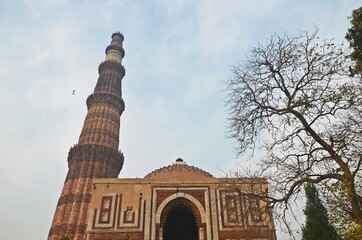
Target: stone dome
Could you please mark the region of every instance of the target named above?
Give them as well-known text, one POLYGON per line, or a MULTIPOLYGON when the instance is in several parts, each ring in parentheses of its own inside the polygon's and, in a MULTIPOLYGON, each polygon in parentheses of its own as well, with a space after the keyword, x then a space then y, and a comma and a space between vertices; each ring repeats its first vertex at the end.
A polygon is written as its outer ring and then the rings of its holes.
POLYGON ((144 178, 149 179, 192 179, 209 178, 213 178, 213 176, 209 173, 199 168, 192 166, 187 165, 181 158, 178 158, 173 164, 157 169, 146 175, 144 178))

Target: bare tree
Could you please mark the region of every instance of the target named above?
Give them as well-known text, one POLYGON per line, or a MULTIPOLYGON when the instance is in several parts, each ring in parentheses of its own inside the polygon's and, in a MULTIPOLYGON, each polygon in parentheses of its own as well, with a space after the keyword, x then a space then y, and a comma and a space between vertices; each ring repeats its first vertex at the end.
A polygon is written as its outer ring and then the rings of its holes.
POLYGON ((362 93, 361 80, 350 76, 349 69, 353 64, 348 57, 351 50, 341 44, 335 44, 333 40, 320 40, 316 31, 311 34, 303 32, 296 36, 282 35, 273 35, 267 43, 251 49, 244 62, 234 67, 232 78, 226 82, 228 95, 226 101, 229 113, 229 137, 236 139, 238 154, 243 154, 251 149, 254 153, 259 148, 266 150, 266 156, 259 162, 257 171, 270 179, 269 195, 259 196, 269 203, 270 207, 287 206, 290 201, 294 200, 302 189, 303 184, 308 183, 316 184, 328 198, 339 198, 333 189, 338 184, 340 192, 346 200, 343 205, 336 205, 356 223, 362 226, 362 183, 361 179, 362 145, 362 93))

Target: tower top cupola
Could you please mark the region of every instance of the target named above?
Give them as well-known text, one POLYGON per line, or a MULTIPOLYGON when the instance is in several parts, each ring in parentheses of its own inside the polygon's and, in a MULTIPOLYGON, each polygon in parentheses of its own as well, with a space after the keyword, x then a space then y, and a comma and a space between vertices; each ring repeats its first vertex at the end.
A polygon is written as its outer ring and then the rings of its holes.
POLYGON ((113 61, 121 64, 122 63, 122 59, 125 55, 125 52, 122 45, 123 43, 124 38, 122 34, 120 32, 116 32, 112 34, 112 40, 110 44, 107 47, 105 51, 106 55, 106 57, 105 61, 113 61))

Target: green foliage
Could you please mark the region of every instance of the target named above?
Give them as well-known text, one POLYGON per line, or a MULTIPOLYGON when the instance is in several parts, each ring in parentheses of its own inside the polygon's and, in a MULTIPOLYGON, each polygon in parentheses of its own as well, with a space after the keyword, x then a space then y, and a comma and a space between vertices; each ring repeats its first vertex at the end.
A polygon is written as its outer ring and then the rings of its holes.
POLYGON ((352 16, 350 18, 351 26, 352 27, 348 29, 346 36, 346 38, 349 42, 350 46, 354 50, 351 55, 351 59, 355 61, 356 65, 351 71, 352 74, 358 74, 356 73, 362 74, 362 7, 356 9, 352 12, 352 16))
POLYGON ((70 239, 66 233, 61 239, 62 240, 70 240, 70 239))
POLYGON ((351 223, 346 230, 344 235, 343 235, 345 239, 352 240, 358 240, 362 239, 362 226, 355 223, 351 223))
POLYGON ((345 239, 352 240, 358 240, 362 239, 362 225, 357 224, 350 214, 345 214, 349 212, 348 201, 348 197, 346 193, 346 185, 341 182, 337 182, 330 186, 324 186, 330 189, 330 194, 325 195, 326 201, 329 207, 330 217, 331 222, 333 223, 336 228, 337 233, 345 239))
POLYGON ((340 239, 336 232, 334 228, 329 221, 327 211, 319 197, 317 190, 313 184, 307 184, 305 187, 305 191, 307 199, 306 207, 304 211, 306 218, 306 222, 302 229, 303 235, 303 240, 333 240, 340 239))

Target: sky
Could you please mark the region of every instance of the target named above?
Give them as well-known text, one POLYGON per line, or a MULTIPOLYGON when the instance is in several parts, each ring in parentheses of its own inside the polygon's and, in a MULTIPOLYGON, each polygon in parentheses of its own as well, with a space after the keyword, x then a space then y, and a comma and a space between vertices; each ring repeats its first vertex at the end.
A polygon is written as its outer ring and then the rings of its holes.
MULTIPOLYGON (((227 109, 224 103, 226 95, 224 82, 231 77, 232 66, 238 64, 252 47, 264 42, 273 34, 295 34, 299 31, 313 31, 317 26, 321 37, 343 41, 346 31, 350 24, 348 18, 353 10, 361 6, 361 2, 357 0, 199 0, 105 0, 101 1, 89 0, 6 0, 0 2, 0 158, 2 172, 0 176, 1 238, 10 240, 31 239, 46 239, 67 171, 67 155, 70 147, 77 143, 86 113, 86 98, 93 92, 98 76, 97 67, 105 58, 104 50, 110 42, 112 33, 119 31, 125 36, 124 47, 126 53, 123 63, 127 71, 122 83, 126 109, 121 117, 120 149, 125 154, 125 162, 119 178, 142 177, 156 169, 170 164, 180 157, 189 164, 201 168, 217 177, 223 177, 226 172, 238 165, 252 165, 253 161, 247 161, 245 156, 236 157, 236 142, 227 138, 227 109)), ((288 239, 287 235, 277 232, 280 240, 288 239)))

